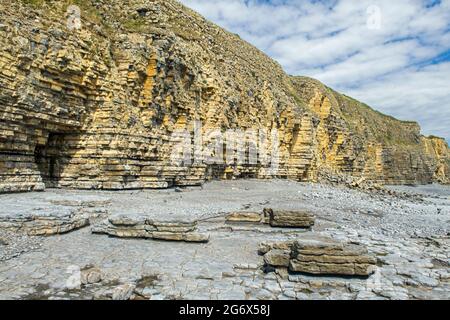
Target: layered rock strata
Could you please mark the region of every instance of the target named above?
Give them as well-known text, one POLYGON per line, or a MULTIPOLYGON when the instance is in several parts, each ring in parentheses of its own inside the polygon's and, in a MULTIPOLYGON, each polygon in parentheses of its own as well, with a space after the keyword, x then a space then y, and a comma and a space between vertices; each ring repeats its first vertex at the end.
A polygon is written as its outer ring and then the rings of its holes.
POLYGON ((323 241, 301 240, 288 242, 271 244, 261 244, 259 250, 260 254, 264 254, 264 262, 268 267, 287 269, 291 272, 296 272, 319 275, 358 276, 369 276, 375 272, 377 260, 374 256, 370 255, 365 247, 361 245, 341 243, 330 240, 323 241))
POLYGON ((380 114, 359 102, 337 93, 312 79, 288 76, 277 63, 243 40, 211 23, 174 0, 95 0, 77 1, 81 15, 80 28, 74 28, 66 1, 0 1, 0 192, 42 190, 46 187, 89 189, 131 189, 197 185, 214 178, 287 178, 302 181, 316 181, 322 179, 322 172, 382 183, 429 183, 435 181, 447 183, 449 175, 449 148, 443 139, 422 136, 416 123, 400 121, 380 114), (202 148, 180 148, 180 142, 194 140, 193 128, 198 127, 203 147, 215 143, 217 139, 210 131, 226 137, 227 162, 218 153, 213 161, 203 161, 209 154, 202 148), (265 139, 255 143, 253 133, 266 133, 265 139), (261 146, 278 145, 278 153, 273 160, 272 149, 261 146), (197 161, 175 162, 188 154, 197 161), (250 151, 256 147, 258 159, 251 161, 250 151), (225 135, 227 129, 234 130, 235 135, 225 135), (277 170, 271 170, 275 161, 278 165, 277 170))
POLYGON ((203 233, 197 232, 197 221, 156 221, 150 217, 142 216, 131 216, 117 215, 109 218, 101 223, 96 224, 92 229, 92 233, 105 234, 115 237, 124 238, 139 238, 159 240, 193 242, 203 243, 209 241, 209 235, 203 233))
POLYGON ((51 214, 38 213, 34 214, 14 214, 7 216, 0 216, 0 229, 6 231, 25 234, 31 236, 47 236, 66 233, 89 225, 89 215, 81 211, 74 211, 74 212, 55 215, 51 214))
POLYGON ((261 224, 268 224, 272 227, 283 228, 311 228, 315 223, 315 215, 304 210, 303 211, 293 210, 281 210, 265 208, 262 213, 254 212, 233 212, 228 214, 225 218, 227 223, 238 223, 261 224))
POLYGON ((228 214, 225 218, 227 222, 232 223, 258 223, 262 222, 263 218, 263 214, 256 212, 233 212, 228 214))
POLYGON ((309 212, 303 211, 290 211, 282 210, 264 209, 264 215, 271 227, 299 228, 311 228, 315 223, 315 216, 309 212))
POLYGON ((376 258, 368 254, 367 248, 360 245, 335 243, 336 244, 322 243, 317 243, 296 241, 293 246, 289 268, 291 271, 315 274, 336 275, 363 276, 368 276, 374 273, 376 265, 376 258))

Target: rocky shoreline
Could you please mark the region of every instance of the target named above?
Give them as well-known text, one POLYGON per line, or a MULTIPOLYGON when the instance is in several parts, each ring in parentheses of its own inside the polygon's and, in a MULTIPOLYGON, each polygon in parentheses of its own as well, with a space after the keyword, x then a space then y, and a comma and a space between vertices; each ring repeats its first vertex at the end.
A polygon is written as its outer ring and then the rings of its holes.
POLYGON ((383 192, 372 192, 320 184, 301 183, 285 180, 239 180, 210 182, 199 188, 118 192, 82 191, 50 189, 42 193, 6 194, 0 196, 0 299, 9 299, 252 299, 450 299, 450 294, 450 235, 450 187, 438 185, 410 187, 386 187, 383 192))

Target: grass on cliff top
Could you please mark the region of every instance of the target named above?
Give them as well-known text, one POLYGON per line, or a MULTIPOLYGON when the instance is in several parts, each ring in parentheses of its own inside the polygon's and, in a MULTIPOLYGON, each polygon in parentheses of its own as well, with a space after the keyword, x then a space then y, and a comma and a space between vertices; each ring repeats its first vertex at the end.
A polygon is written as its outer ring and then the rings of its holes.
POLYGON ((56 14, 63 17, 67 14, 67 10, 70 5, 75 5, 79 7, 81 12, 81 20, 89 22, 97 25, 103 29, 106 34, 113 34, 113 29, 107 21, 105 21, 99 11, 94 5, 95 1, 87 0, 19 0, 21 3, 34 9, 48 9, 51 13, 56 14))
POLYGON ((19 0, 22 4, 30 6, 36 9, 44 7, 45 4, 48 8, 53 9, 57 12, 61 10, 65 12, 58 12, 64 14, 70 5, 75 5, 79 7, 81 11, 81 18, 100 25, 104 24, 102 20, 101 16, 97 9, 90 0, 19 0))
POLYGON ((33 7, 40 7, 47 1, 43 0, 19 0, 26 5, 29 5, 33 7))
POLYGON ((356 104, 361 108, 365 109, 369 112, 372 112, 377 114, 378 116, 389 119, 393 121, 400 122, 406 124, 416 124, 416 122, 414 121, 401 120, 389 115, 387 115, 369 106, 368 105, 353 98, 344 94, 337 93, 337 92, 333 90, 334 94, 340 95, 346 98, 356 104))
MULTIPOLYGON (((81 11, 81 19, 94 23, 105 28, 108 33, 113 31, 108 22, 103 19, 101 14, 94 4, 95 0, 19 0, 24 4, 30 6, 35 9, 39 9, 45 7, 54 10, 59 14, 64 14, 70 5, 75 5, 79 7, 81 11)), ((120 21, 125 30, 132 32, 144 32, 148 31, 148 26, 144 17, 136 16, 138 17, 129 17, 124 20, 120 21)))
POLYGON ((190 41, 195 41, 201 39, 201 34, 194 28, 190 25, 188 20, 186 20, 186 18, 182 16, 171 16, 169 20, 169 24, 170 24, 172 30, 175 34, 183 39, 190 41))
POLYGON ((142 17, 131 17, 126 20, 121 22, 123 27, 128 31, 133 32, 139 33, 141 32, 145 32, 148 27, 144 18, 142 17))
POLYGON ((355 99, 345 95, 336 92, 332 90, 333 95, 335 96, 339 104, 340 110, 345 120, 353 129, 361 132, 364 131, 370 134, 379 142, 385 145, 397 145, 404 146, 417 144, 418 140, 417 134, 415 131, 418 126, 417 122, 399 120, 391 116, 386 115, 355 99), (365 127, 360 127, 362 122, 365 127))
POLYGON ((81 11, 82 19, 84 14, 85 18, 97 24, 101 24, 104 25, 104 22, 100 14, 97 9, 92 3, 91 1, 87 0, 65 0, 68 7, 71 4, 79 6, 82 12, 81 11))
POLYGON ((399 120, 391 116, 386 115, 351 97, 339 93, 323 84, 318 80, 306 77, 298 76, 293 77, 294 91, 300 92, 300 96, 292 94, 296 101, 308 104, 314 93, 314 88, 316 88, 328 96, 333 101, 338 104, 334 106, 334 111, 340 115, 352 132, 364 137, 371 138, 384 145, 391 146, 401 146, 405 147, 410 146, 416 146, 418 141, 418 135, 417 131, 418 125, 416 122, 399 120))

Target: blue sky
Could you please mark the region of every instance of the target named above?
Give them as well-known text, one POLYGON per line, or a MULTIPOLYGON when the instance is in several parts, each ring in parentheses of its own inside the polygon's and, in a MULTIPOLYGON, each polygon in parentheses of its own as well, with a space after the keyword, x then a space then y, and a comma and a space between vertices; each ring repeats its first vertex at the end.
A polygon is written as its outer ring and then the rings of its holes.
POLYGON ((438 135, 450 139, 450 0, 304 0, 180 0, 185 4, 219 25, 239 35, 281 63, 288 73, 296 75, 305 75, 317 78, 329 86, 369 104, 376 109, 404 120, 416 120, 421 124, 423 133, 438 135))

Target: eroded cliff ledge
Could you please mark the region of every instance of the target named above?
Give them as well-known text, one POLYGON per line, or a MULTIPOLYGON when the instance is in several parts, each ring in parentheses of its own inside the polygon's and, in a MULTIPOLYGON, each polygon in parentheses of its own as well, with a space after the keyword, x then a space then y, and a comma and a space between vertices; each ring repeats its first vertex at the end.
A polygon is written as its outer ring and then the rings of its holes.
POLYGON ((220 28, 173 0, 104 0, 46 1, 42 0, 0 1, 0 192, 43 190, 45 186, 88 189, 162 188, 177 185, 195 185, 212 178, 255 177, 266 178, 271 176, 316 182, 324 174, 345 175, 374 182, 399 184, 440 182, 449 183, 449 148, 443 139, 421 136, 417 123, 399 121, 383 115, 352 99, 337 93, 312 79, 288 76, 278 64, 239 37, 220 28), (279 133, 280 166, 276 173, 268 172, 268 164, 194 164, 187 166, 174 166, 170 157, 177 142, 171 133, 181 129, 191 129, 196 120, 204 130, 210 128, 247 130, 254 128, 277 129, 279 133), (72 3, 81 8, 81 29, 68 28, 67 8, 72 3))

